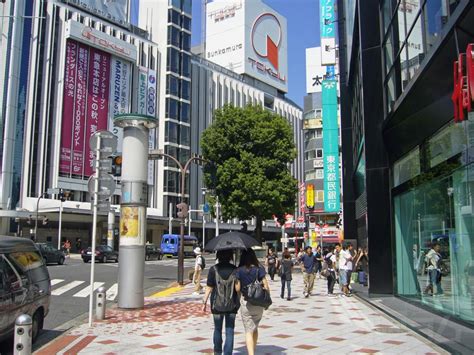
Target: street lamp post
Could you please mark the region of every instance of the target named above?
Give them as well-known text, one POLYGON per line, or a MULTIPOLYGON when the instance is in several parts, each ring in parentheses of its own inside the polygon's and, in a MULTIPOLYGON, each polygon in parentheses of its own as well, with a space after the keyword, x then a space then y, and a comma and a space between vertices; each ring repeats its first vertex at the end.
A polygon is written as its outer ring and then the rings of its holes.
POLYGON ((323 247, 323 225, 324 225, 323 221, 320 220, 318 224, 320 228, 320 241, 321 251, 323 247))
POLYGON ((36 243, 37 241, 37 229, 38 225, 39 211, 39 203, 42 197, 43 198, 47 193, 48 192, 44 192, 38 197, 37 201, 36 210, 35 227, 34 234, 34 239, 36 243))
POLYGON ((178 159, 166 153, 161 150, 154 150, 150 152, 149 157, 151 159, 158 159, 162 157, 166 157, 174 161, 178 167, 180 171, 181 176, 180 191, 180 204, 176 207, 181 207, 184 213, 177 216, 180 217, 180 242, 178 254, 178 273, 177 277, 179 286, 184 284, 184 244, 185 224, 185 220, 187 213, 187 206, 185 206, 185 183, 186 173, 191 163, 196 160, 197 161, 206 162, 208 161, 199 156, 193 156, 185 163, 184 168, 178 159), (184 211, 184 207, 186 207, 186 211, 184 211))
POLYGON ((202 221, 202 231, 203 235, 202 238, 202 245, 204 251, 205 245, 205 223, 206 225, 205 211, 204 211, 206 204, 206 194, 207 190, 204 186, 202 189, 203 201, 202 221))

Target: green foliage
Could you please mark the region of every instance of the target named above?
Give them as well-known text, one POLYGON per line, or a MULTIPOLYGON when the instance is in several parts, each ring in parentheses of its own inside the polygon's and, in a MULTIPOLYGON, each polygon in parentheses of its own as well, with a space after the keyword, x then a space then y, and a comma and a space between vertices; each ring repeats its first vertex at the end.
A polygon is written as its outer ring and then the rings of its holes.
POLYGON ((296 156, 296 151, 293 139, 293 131, 288 122, 282 117, 259 107, 250 105, 244 108, 237 108, 230 105, 215 111, 213 124, 202 134, 201 145, 204 157, 214 163, 205 166, 205 180, 208 187, 215 189, 221 203, 223 216, 227 218, 236 217, 243 219, 254 217, 260 220, 271 218, 273 214, 280 215, 294 210, 297 190, 297 182, 291 175, 288 168, 296 156))

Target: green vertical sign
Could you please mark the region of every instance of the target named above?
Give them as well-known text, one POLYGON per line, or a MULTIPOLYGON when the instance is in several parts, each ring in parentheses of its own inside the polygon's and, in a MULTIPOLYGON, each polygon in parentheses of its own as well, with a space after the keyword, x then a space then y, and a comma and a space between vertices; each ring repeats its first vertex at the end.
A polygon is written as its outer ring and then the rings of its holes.
POLYGON ((323 128, 324 180, 324 208, 325 212, 340 212, 340 189, 339 166, 339 138, 338 115, 337 88, 337 80, 322 80, 322 106, 323 128))
POLYGON ((320 0, 320 34, 321 38, 335 38, 335 5, 334 0, 320 0))

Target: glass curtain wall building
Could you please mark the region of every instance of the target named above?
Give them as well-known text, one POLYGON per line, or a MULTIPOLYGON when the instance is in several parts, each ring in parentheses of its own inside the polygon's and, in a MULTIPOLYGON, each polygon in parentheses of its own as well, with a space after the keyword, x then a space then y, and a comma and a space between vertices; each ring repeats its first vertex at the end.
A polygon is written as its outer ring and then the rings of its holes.
MULTIPOLYGON (((343 155, 345 194, 345 228, 359 236, 365 232, 367 236, 371 272, 380 265, 391 264, 383 272, 389 280, 387 291, 414 305, 471 327, 474 323, 474 214, 472 192, 474 179, 472 162, 474 125, 474 112, 467 113, 464 121, 456 121, 452 96, 456 91, 453 67, 469 43, 474 43, 474 2, 460 0, 380 0, 377 7, 362 1, 339 1, 340 16, 347 20, 339 26, 342 34, 341 65, 341 73, 347 73, 341 80, 343 109, 342 116, 343 155), (374 187, 370 180, 374 153, 373 139, 369 132, 375 125, 383 143, 379 155, 385 155, 387 176, 380 192, 387 197, 386 202, 370 198, 374 187), (387 234, 384 245, 391 245, 391 253, 383 260, 373 260, 371 250, 372 233, 387 234), (371 228, 372 212, 376 207, 389 217, 388 228, 371 228), (370 68, 364 65, 364 48, 376 48, 380 48, 370 68), (364 98, 369 96, 374 105, 381 108, 379 112, 368 111, 364 98), (365 81, 378 66, 381 80, 365 81), (364 21, 364 17, 371 12, 378 21, 364 21), (438 253, 437 260, 432 259, 433 249, 438 253), (383 94, 371 96, 374 90, 383 94), (371 36, 375 32, 378 38, 371 36)), ((441 326, 433 325, 433 330, 442 332, 441 326)), ((370 274, 369 285, 374 281, 370 274)))

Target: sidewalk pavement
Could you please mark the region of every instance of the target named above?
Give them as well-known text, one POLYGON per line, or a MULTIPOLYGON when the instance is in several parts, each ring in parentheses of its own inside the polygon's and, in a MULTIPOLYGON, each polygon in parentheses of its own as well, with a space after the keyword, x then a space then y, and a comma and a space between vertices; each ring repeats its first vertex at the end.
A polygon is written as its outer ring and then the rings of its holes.
MULTIPOLYGON (((273 304, 264 314, 259 330, 257 354, 275 354, 326 353, 340 354, 365 353, 400 354, 404 353, 417 354, 448 354, 444 350, 429 342, 356 297, 334 296, 326 296, 326 280, 316 279, 313 295, 304 299, 302 276, 298 272, 292 282, 292 292, 293 300, 289 301, 279 298, 280 281, 277 276, 271 284, 273 304)), ((127 311, 116 308, 107 309, 106 321, 96 321, 90 329, 86 323, 76 327, 37 351, 37 355, 66 354, 149 354, 161 352, 168 354, 199 354, 213 352, 212 336, 213 332, 212 314, 202 312, 202 296, 192 296, 193 284, 182 287, 175 287, 158 293, 146 299, 144 310, 127 311)), ((239 313, 236 320, 234 347, 234 354, 246 354, 245 337, 239 313)))

